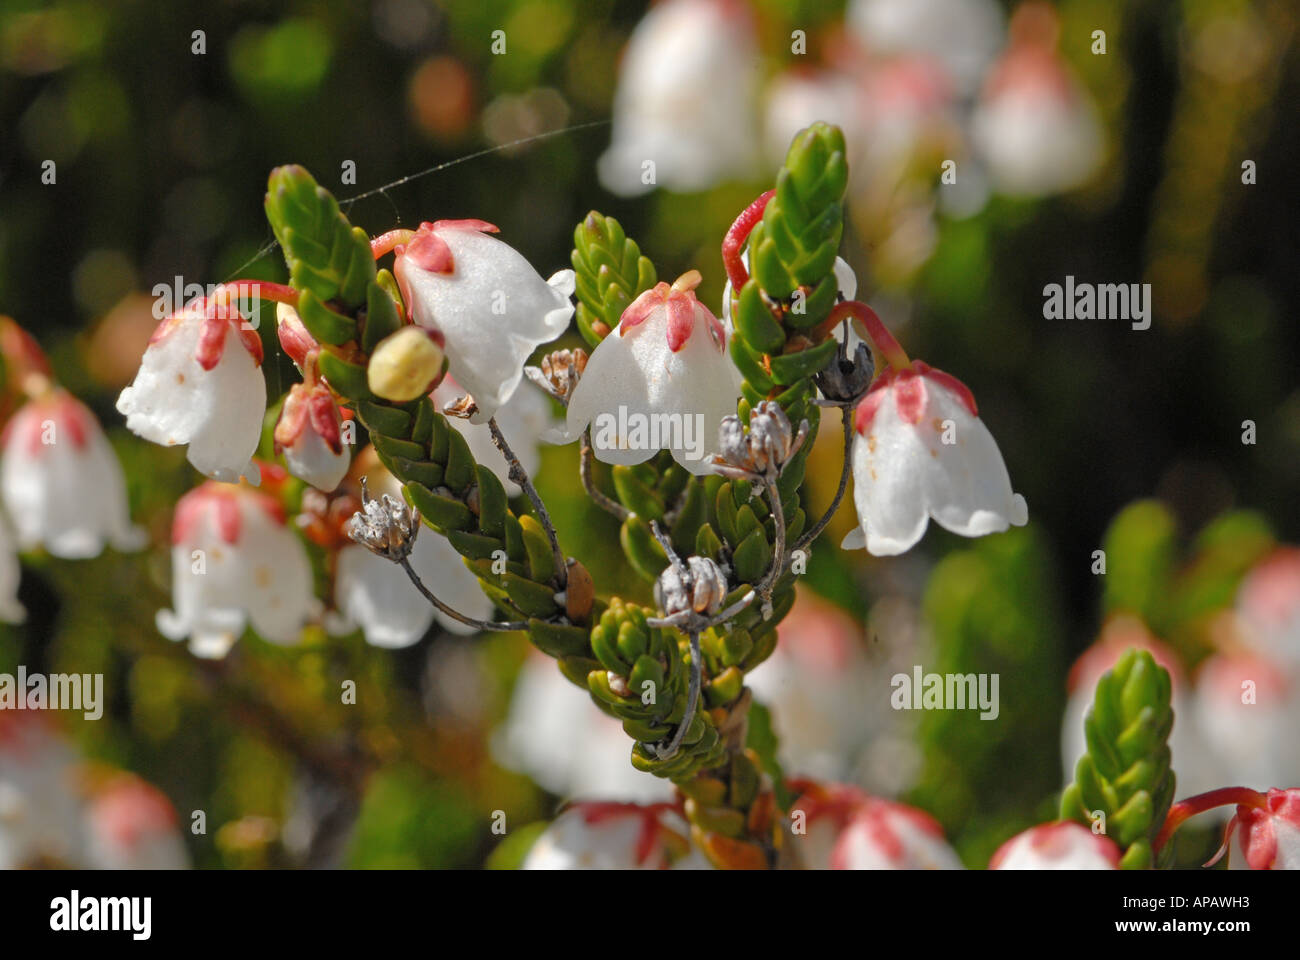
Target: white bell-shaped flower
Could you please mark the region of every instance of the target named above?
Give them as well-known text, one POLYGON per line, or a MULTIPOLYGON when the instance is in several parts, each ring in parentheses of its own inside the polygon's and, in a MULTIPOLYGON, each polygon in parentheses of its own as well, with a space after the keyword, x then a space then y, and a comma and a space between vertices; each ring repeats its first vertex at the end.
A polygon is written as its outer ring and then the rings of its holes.
POLYGON ((350 451, 344 442, 342 418, 331 391, 313 378, 311 383, 294 384, 285 398, 274 432, 276 450, 283 455, 290 473, 322 491, 327 492, 334 490, 346 474, 351 461, 350 451))
POLYGON ((478 220, 425 222, 407 244, 395 247, 395 271, 411 320, 440 337, 452 376, 473 396, 477 409, 470 422, 484 423, 512 396, 521 381, 525 362, 537 347, 558 337, 567 327, 574 309, 571 299, 575 283, 573 270, 561 270, 545 281, 514 248, 486 234, 498 228, 478 220))
POLYGON ((995 441, 978 416, 973 394, 957 379, 918 361, 900 372, 892 367, 878 378, 855 412, 857 436, 853 446, 854 499, 862 526, 844 539, 846 550, 864 546, 877 557, 904 553, 920 540, 931 517, 948 530, 970 538, 994 533, 1028 522, 1025 499, 1012 491, 1007 470, 995 441))
POLYGON ((246 329, 243 319, 233 304, 198 299, 161 323, 152 337, 133 384, 122 391, 116 409, 127 417, 127 427, 143 438, 165 446, 189 444, 188 459, 200 472, 215 480, 233 482, 244 476, 255 485, 261 476, 251 459, 258 445, 266 408, 266 385, 261 371, 262 347, 255 330, 246 329))
POLYGON ((598 163, 599 178, 610 191, 623 196, 641 195, 659 186, 681 192, 701 191, 728 177, 748 174, 757 151, 757 86, 761 59, 752 22, 744 5, 724 0, 670 0, 652 7, 635 29, 624 54, 614 98, 612 143, 598 163))
POLYGON ((971 137, 983 158, 994 189, 1009 196, 1044 196, 1076 188, 1089 178, 1099 166, 1103 156, 1103 130, 1093 102, 1056 51, 1057 27, 1054 14, 1046 4, 1025 4, 1013 20, 1011 45, 990 73, 971 119, 971 137))
POLYGON ((21 578, 21 567, 13 540, 6 518, 0 516, 0 621, 11 623, 20 623, 26 618, 26 611, 17 597, 21 578))
POLYGON ((92 412, 65 391, 56 390, 28 402, 17 412, 6 427, 0 475, 0 488, 5 508, 14 525, 21 549, 43 545, 54 556, 73 559, 98 556, 106 542, 120 550, 135 550, 144 545, 145 532, 130 523, 123 470, 92 412))
POLYGON ((91 797, 86 814, 88 829, 87 859, 97 869, 124 870, 169 870, 186 869, 191 865, 180 831, 176 811, 165 795, 154 786, 131 774, 120 774, 103 786, 91 797))
POLYGON ((284 512, 277 500, 242 486, 229 486, 208 482, 187 493, 177 504, 173 526, 173 610, 159 610, 156 620, 159 631, 172 640, 189 639, 190 650, 197 656, 216 659, 225 655, 249 623, 266 640, 285 645, 295 644, 304 623, 316 614, 319 605, 312 593, 312 573, 305 547, 286 525, 284 512))
POLYGON ((693 853, 684 822, 669 803, 646 805, 610 802, 580 802, 569 806, 534 843, 520 868, 528 870, 592 870, 707 868, 701 856, 693 853))
POLYGON ((566 436, 573 441, 590 425, 594 455, 604 463, 631 465, 647 461, 663 448, 671 451, 675 460, 694 475, 710 472, 710 455, 716 448, 719 424, 724 417, 735 413, 741 378, 726 350, 726 334, 721 324, 693 294, 701 276, 693 270, 671 286, 663 282, 644 292, 624 310, 618 326, 593 351, 567 409, 566 436))
POLYGON ((1094 834, 1090 828, 1072 821, 1062 821, 1033 827, 1009 839, 994 854, 989 863, 989 870, 1118 870, 1121 854, 1113 839, 1100 834, 1094 834))

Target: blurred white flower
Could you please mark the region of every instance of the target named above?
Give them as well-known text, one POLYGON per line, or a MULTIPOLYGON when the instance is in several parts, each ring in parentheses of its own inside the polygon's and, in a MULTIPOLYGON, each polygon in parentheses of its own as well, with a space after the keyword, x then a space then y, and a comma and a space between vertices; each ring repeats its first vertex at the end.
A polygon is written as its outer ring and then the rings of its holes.
POLYGON ((1184 785, 1183 771, 1175 765, 1181 795, 1229 785, 1242 785, 1262 791, 1282 783, 1300 782, 1300 682, 1286 666, 1264 656, 1245 653, 1218 653, 1203 662, 1197 671, 1192 715, 1217 771, 1216 782, 1184 785))
POLYGON ((575 283, 573 270, 561 270, 545 281, 515 249, 486 234, 498 229, 477 219, 423 223, 409 243, 396 247, 394 271, 412 320, 441 338, 451 374, 473 397, 478 408, 470 422, 485 423, 513 395, 523 376, 523 366, 537 346, 555 339, 566 330, 574 309, 570 299, 575 283))
MULTIPOLYGON (((440 612, 421 594, 398 565, 355 543, 339 550, 335 576, 335 601, 340 616, 329 621, 331 632, 340 633, 361 627, 368 643, 378 647, 395 648, 407 647, 422 638, 435 619, 450 633, 469 635, 476 630, 440 612)), ((490 619, 493 609, 491 601, 483 594, 476 579, 450 544, 431 530, 422 529, 410 554, 410 563, 430 592, 474 619, 490 619)))
MULTIPOLYGON (((327 617, 326 625, 331 633, 340 634, 361 628, 369 644, 385 648, 402 648, 420 641, 435 620, 450 633, 468 635, 477 631, 437 610, 416 588, 400 565, 377 555, 358 543, 345 543, 337 553, 333 596, 336 610, 327 617)), ((492 616, 493 604, 481 591, 479 583, 447 539, 424 527, 418 533, 409 558, 412 567, 432 593, 471 618, 486 620, 492 616)), ((367 484, 375 498, 386 494, 402 502, 401 484, 376 460, 370 447, 358 457, 366 463, 367 484)))
POLYGON ((35 714, 0 710, 0 869, 15 869, 24 867, 79 866, 85 840, 79 797, 80 781, 75 754, 44 717, 35 714))
POLYGON ((845 19, 867 49, 875 53, 921 55, 933 58, 949 72, 960 89, 966 93, 973 92, 1003 43, 1003 19, 999 6, 991 0, 852 0, 845 19))
POLYGON ((887 870, 892 869, 962 869, 962 864, 945 840, 942 829, 934 819, 919 809, 874 797, 854 787, 839 783, 796 780, 791 785, 801 793, 791 807, 794 851, 805 869, 887 870))
POLYGON ((127 427, 143 438, 165 446, 189 443, 188 460, 201 472, 215 480, 234 482, 242 475, 255 485, 260 475, 251 460, 260 440, 266 405, 266 385, 261 370, 262 346, 255 330, 245 328, 243 318, 233 305, 198 299, 162 322, 152 337, 133 383, 122 391, 116 409, 127 417, 127 427))
POLYGON ((304 545, 286 525, 283 509, 274 498, 245 487, 206 482, 182 497, 176 507, 172 533, 173 610, 159 610, 156 620, 160 633, 175 641, 188 638, 191 651, 199 657, 220 658, 227 653, 249 622, 265 640, 284 645, 296 644, 301 627, 317 613, 319 605, 312 593, 312 572, 304 545))
POLYGON ((640 804, 607 802, 580 802, 567 807, 535 842, 521 866, 524 870, 708 869, 700 854, 693 851, 684 822, 671 804, 640 804))
POLYGON ((1238 593, 1236 608, 1246 645, 1296 670, 1300 670, 1300 549, 1293 547, 1281 547, 1257 564, 1245 577, 1238 593))
POLYGON ((983 157, 994 188, 1001 193, 1020 196, 1042 196, 1067 191, 1082 184, 1096 171, 1102 159, 1103 131, 1092 100, 1056 51, 1056 15, 1046 4, 1024 4, 1012 22, 1012 44, 990 73, 971 120, 972 137, 983 157))
POLYGON ((592 431, 592 446, 596 459, 613 464, 639 464, 651 458, 661 449, 669 449, 677 463, 696 475, 711 472, 709 455, 716 449, 719 425, 724 417, 735 413, 741 378, 726 350, 726 334, 721 324, 693 294, 700 275, 693 270, 671 286, 663 281, 643 293, 624 310, 618 326, 593 351, 567 408, 567 439, 576 440, 590 424, 592 431))
POLYGON ((863 628, 838 608, 799 587, 794 607, 778 628, 779 641, 773 654, 745 679, 758 701, 769 708, 781 748, 781 759, 790 771, 823 779, 840 780, 852 777, 860 754, 880 730, 880 712, 871 699, 862 695, 874 671, 863 648, 863 628))
POLYGON ((80 559, 99 555, 107 541, 120 550, 135 550, 144 545, 145 531, 130 524, 123 471, 92 412, 64 390, 54 390, 23 405, 6 426, 0 468, 0 489, 6 511, 13 522, 21 549, 29 549, 43 544, 50 553, 61 558, 80 559))
POLYGON ((862 526, 844 539, 844 549, 863 547, 878 557, 904 553, 920 540, 931 517, 949 531, 972 538, 998 532, 1027 523, 1027 508, 1023 497, 1013 492, 1004 461, 991 434, 979 418, 972 393, 955 378, 918 361, 902 372, 891 368, 879 376, 856 410, 856 437, 853 446, 854 499, 862 526))
POLYGON ((934 819, 918 809, 873 798, 856 812, 838 837, 831 853, 830 868, 844 870, 939 870, 959 870, 963 868, 958 857, 945 840, 942 829, 934 819))
POLYGON ((1071 821, 1062 821, 1033 827, 1009 839, 994 854, 990 861, 989 870, 1105 870, 1118 869, 1121 855, 1119 848, 1109 837, 1093 833, 1090 828, 1071 821))
POLYGON ((316 382, 293 384, 284 400, 274 431, 274 440, 277 452, 282 454, 291 474, 325 492, 334 490, 346 474, 351 461, 350 452, 343 441, 341 415, 332 393, 323 383, 316 382))
MULTIPOLYGON (((814 122, 823 121, 838 126, 844 134, 850 154, 854 155, 864 140, 865 111, 862 89, 852 78, 836 71, 798 68, 784 71, 771 81, 765 92, 764 142, 766 156, 777 167, 784 162, 794 136, 814 122)), ((850 173, 854 170, 853 156, 850 156, 850 173)))
POLYGON ((598 710, 588 694, 564 678, 553 659, 535 650, 526 658, 516 681, 507 718, 494 739, 494 751, 502 765, 526 774, 543 788, 562 797, 648 803, 670 800, 674 791, 670 781, 636 770, 630 763, 630 742, 619 721, 598 710))
POLYGON ((118 870, 170 870, 187 869, 191 864, 180 832, 175 809, 162 792, 134 775, 120 773, 93 794, 87 810, 88 838, 87 859, 94 868, 118 870))
POLYGON ((701 191, 728 177, 745 175, 751 170, 758 143, 755 116, 760 55, 752 22, 745 6, 732 0, 670 0, 653 6, 633 31, 622 61, 614 99, 612 143, 597 165, 601 182, 614 193, 625 196, 640 195, 660 186, 679 192, 701 191))

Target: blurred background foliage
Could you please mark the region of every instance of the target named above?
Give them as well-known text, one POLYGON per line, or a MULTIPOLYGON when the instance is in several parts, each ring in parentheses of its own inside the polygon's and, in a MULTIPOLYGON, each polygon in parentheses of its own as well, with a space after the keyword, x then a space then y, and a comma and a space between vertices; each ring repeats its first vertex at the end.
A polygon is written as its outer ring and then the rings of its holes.
MULTIPOLYGON (((153 611, 167 604, 170 507, 196 480, 181 456, 128 436, 112 406, 151 332, 154 284, 282 275, 260 207, 268 170, 281 162, 303 163, 341 198, 351 219, 373 233, 443 217, 490 220, 544 275, 567 264, 572 226, 591 207, 617 217, 667 278, 695 266, 706 275, 700 294, 715 305, 724 281, 717 247, 728 223, 774 171, 701 194, 613 198, 592 173, 610 132, 601 124, 485 155, 374 193, 377 187, 480 150, 609 116, 620 49, 646 5, 612 0, 379 0, 3 1, 0 5, 0 310, 17 318, 49 351, 58 377, 98 413, 125 465, 134 516, 152 530, 154 550, 75 563, 25 556, 22 595, 30 621, 0 630, 0 669, 104 671, 110 702, 107 720, 75 727, 86 752, 137 771, 164 789, 180 811, 206 810, 208 834, 189 838, 198 866, 276 866, 310 857, 323 817, 297 824, 297 811, 352 803, 358 818, 344 862, 379 867, 481 866, 500 839, 489 831, 492 811, 503 810, 512 829, 553 814, 556 798, 492 762, 488 742, 525 653, 517 637, 431 639, 401 652, 371 650, 358 636, 285 651, 247 637, 226 662, 201 665, 155 633, 153 611), (339 799, 332 787, 377 764, 361 799, 339 799), (357 707, 338 704, 340 677, 357 681, 357 707), (508 55, 492 55, 492 30, 506 31, 508 55), (58 180, 42 184, 42 163, 53 160, 58 180)), ((1197 615, 1229 602, 1242 573, 1273 539, 1300 540, 1300 346, 1295 307, 1300 295, 1297 9, 1285 2, 1062 0, 1062 51, 1098 104, 1110 144, 1104 170, 1081 191, 1039 202, 995 198, 975 217, 941 221, 936 251, 903 291, 912 304, 903 336, 911 353, 962 377, 974 391, 1032 514, 1028 529, 968 544, 935 529, 912 556, 884 563, 822 546, 811 561, 808 584, 865 623, 877 598, 899 592, 918 602, 934 643, 927 670, 1002 674, 1002 723, 982 723, 971 713, 930 713, 919 721, 917 771, 908 798, 937 815, 969 864, 979 864, 1012 831, 1049 816, 1060 783, 1059 724, 1068 665, 1095 635, 1105 610, 1135 610, 1194 663, 1204 651, 1197 615), (1153 327, 1139 334, 1122 321, 1043 320, 1043 287, 1068 275, 1101 282, 1153 282, 1153 327), (1092 573, 1092 552, 1104 546, 1112 563, 1104 579, 1092 573), (1090 32, 1102 28, 1110 39, 1106 56, 1090 54, 1090 32), (1241 184, 1241 160, 1257 162, 1258 184, 1241 184), (1258 443, 1242 445, 1245 419, 1257 422, 1258 443)), ((630 571, 620 580, 615 524, 584 501, 570 448, 547 450, 539 481, 569 550, 601 573, 602 590, 646 595, 630 571)), ((769 73, 790 62, 788 31, 833 26, 844 5, 810 0, 755 0, 769 73)), ((838 475, 838 429, 826 428, 809 467, 813 507, 828 503, 838 475)), ((264 328, 272 397, 292 383, 290 363, 264 328)), ((872 300, 871 254, 847 231, 844 252, 872 300)), ((826 538, 836 543, 854 522, 846 507, 826 538)))

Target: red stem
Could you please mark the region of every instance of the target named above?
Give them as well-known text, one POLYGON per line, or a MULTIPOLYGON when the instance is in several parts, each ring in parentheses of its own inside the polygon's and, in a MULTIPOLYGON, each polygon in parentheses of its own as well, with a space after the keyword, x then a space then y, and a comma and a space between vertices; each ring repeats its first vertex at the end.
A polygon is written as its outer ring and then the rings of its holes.
POLYGON ((242 289, 251 291, 259 299, 286 304, 296 308, 299 300, 299 292, 291 286, 259 280, 241 279, 221 284, 214 293, 213 300, 218 303, 229 303, 232 297, 242 289))
POLYGON ((416 235, 414 230, 398 228, 387 232, 371 239, 370 243, 373 257, 377 260, 401 244, 407 243, 416 235))
POLYGON ((1265 807, 1267 803, 1267 795, 1246 787, 1225 787, 1188 798, 1172 805, 1162 827, 1153 844, 1154 850, 1158 852, 1180 826, 1191 817, 1214 808, 1228 804, 1235 804, 1253 807, 1265 807))
POLYGON ((750 277, 741 258, 741 249, 753 228, 762 216, 768 203, 775 194, 774 188, 762 194, 743 210, 730 227, 722 244, 722 258, 733 292, 737 296, 750 277))
POLYGON ((880 358, 886 361, 891 367, 900 372, 910 368, 911 364, 910 359, 897 340, 884 325, 873 309, 859 301, 843 301, 834 307, 824 326, 829 332, 837 324, 847 317, 852 319, 857 330, 872 346, 880 358))

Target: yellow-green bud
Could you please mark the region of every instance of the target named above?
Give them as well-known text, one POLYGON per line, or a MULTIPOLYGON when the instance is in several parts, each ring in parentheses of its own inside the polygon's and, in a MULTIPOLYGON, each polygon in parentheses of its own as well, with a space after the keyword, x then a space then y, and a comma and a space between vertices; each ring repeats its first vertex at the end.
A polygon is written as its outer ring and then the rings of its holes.
POLYGON ((406 326, 382 340, 372 352, 367 369, 368 386, 373 393, 382 398, 394 402, 409 402, 427 394, 433 381, 442 371, 444 352, 429 332, 419 326, 406 326))

